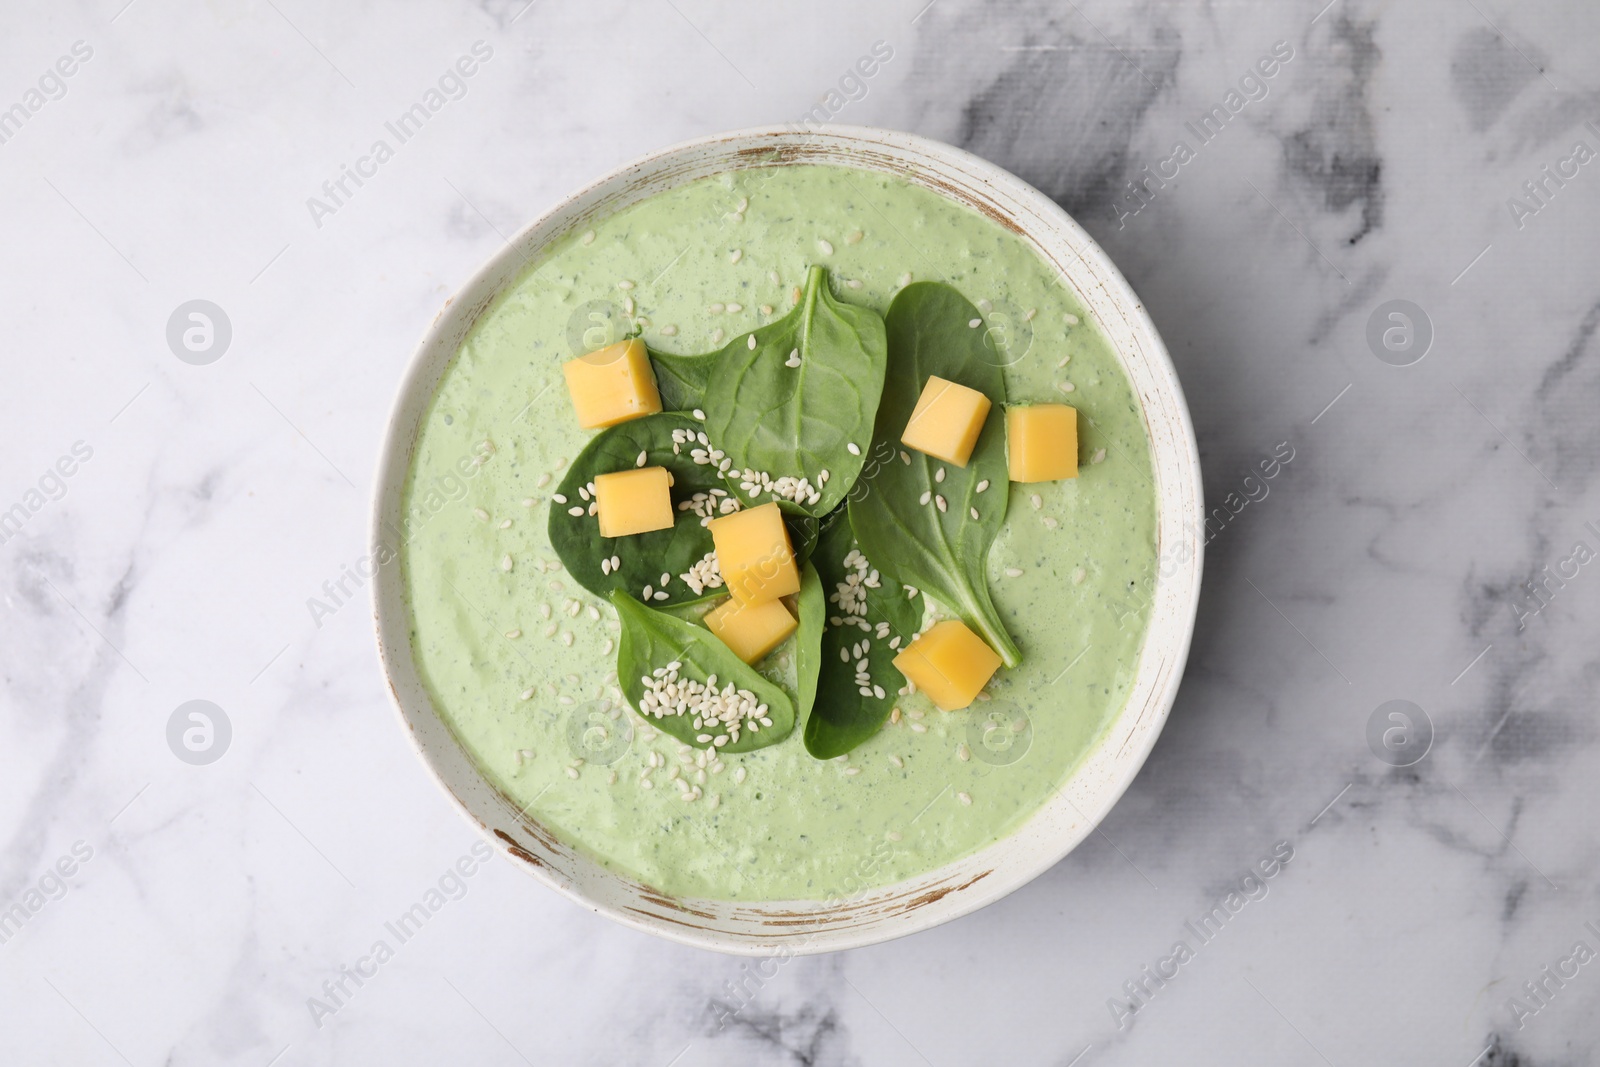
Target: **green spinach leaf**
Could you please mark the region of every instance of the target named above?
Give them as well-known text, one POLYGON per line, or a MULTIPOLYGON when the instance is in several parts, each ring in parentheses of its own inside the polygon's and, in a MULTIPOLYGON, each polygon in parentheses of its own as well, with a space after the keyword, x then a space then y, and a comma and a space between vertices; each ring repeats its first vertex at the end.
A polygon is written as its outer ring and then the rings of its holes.
POLYGON ((799 303, 782 319, 735 338, 722 350, 704 388, 705 428, 712 445, 733 459, 727 478, 749 505, 784 498, 794 509, 819 518, 835 508, 846 496, 862 469, 885 376, 886 356, 884 321, 871 309, 838 301, 830 294, 825 268, 811 267, 799 303), (806 478, 808 492, 747 489, 741 471, 757 471, 783 487, 806 478))
POLYGON ((696 726, 692 714, 667 714, 659 717, 646 711, 646 678, 655 678, 654 672, 676 662, 679 683, 692 680, 703 684, 714 675, 719 691, 730 684, 766 706, 761 715, 772 723, 768 726, 745 718, 738 739, 717 747, 724 753, 745 752, 775 744, 793 732, 795 707, 786 691, 744 663, 705 627, 647 607, 623 590, 614 590, 610 595, 622 624, 617 655, 619 683, 631 707, 653 726, 689 745, 703 748, 715 743, 700 738, 732 735, 720 722, 696 726))
POLYGON ((796 714, 803 718, 812 707, 815 699, 822 662, 821 643, 825 626, 826 600, 824 589, 816 567, 809 560, 803 567, 801 588, 797 597, 796 664, 796 714))
POLYGON ((719 353, 692 355, 676 355, 649 350, 659 394, 664 410, 686 412, 702 406, 705 390, 715 366, 719 353))
POLYGON ((549 539, 568 573, 587 590, 602 598, 619 589, 640 597, 648 584, 654 593, 662 589, 661 574, 669 574, 666 600, 652 600, 652 606, 670 606, 703 600, 718 594, 721 589, 704 589, 697 594, 681 577, 715 548, 710 533, 695 510, 680 507, 702 493, 706 502, 728 490, 713 468, 692 462, 687 445, 674 452, 673 430, 699 431, 701 424, 686 416, 664 413, 625 422, 601 431, 579 454, 558 487, 557 495, 566 499, 551 502, 548 524, 549 539), (672 493, 676 520, 673 528, 618 538, 600 537, 597 517, 590 514, 592 501, 583 495, 597 474, 634 469, 641 451, 647 457, 644 466, 665 466, 675 478, 672 493))
POLYGON ((821 668, 815 701, 805 722, 804 741, 809 753, 819 759, 829 759, 847 753, 875 734, 888 716, 904 680, 891 661, 918 631, 922 614, 922 599, 909 600, 897 578, 875 567, 861 553, 848 521, 833 521, 821 535, 813 560, 827 599, 827 617, 820 643, 821 668), (867 682, 858 673, 864 669, 867 682))
POLYGON ((985 330, 968 327, 980 312, 955 289, 942 283, 923 282, 910 285, 897 294, 886 317, 890 370, 877 414, 873 455, 887 457, 862 477, 849 503, 850 524, 868 558, 891 562, 899 576, 956 611, 1013 668, 1022 658, 993 605, 986 582, 988 553, 1003 523, 1009 490, 1002 407, 1006 398, 1004 378, 984 343, 985 330), (935 375, 983 392, 993 404, 966 469, 903 447, 899 441, 927 379, 935 375))

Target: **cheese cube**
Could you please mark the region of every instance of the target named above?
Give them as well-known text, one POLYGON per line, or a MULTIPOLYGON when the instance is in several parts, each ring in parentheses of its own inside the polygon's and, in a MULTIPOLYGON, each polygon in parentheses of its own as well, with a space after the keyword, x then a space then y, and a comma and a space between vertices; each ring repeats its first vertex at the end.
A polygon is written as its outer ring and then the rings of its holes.
POLYGON ((909 447, 960 467, 966 466, 991 406, 989 398, 977 390, 930 375, 900 440, 909 447))
POLYGON ((675 517, 670 492, 673 481, 670 471, 663 467, 649 467, 597 475, 594 480, 600 537, 613 538, 672 528, 675 517))
POLYGON ((1075 478, 1078 474, 1077 414, 1075 408, 1060 404, 1036 404, 1038 405, 1009 407, 1006 412, 1007 446, 1010 480, 1017 482, 1036 482, 1075 478))
POLYGON ((930 697, 941 710, 952 711, 968 707, 1002 663, 1001 657, 960 620, 939 621, 897 656, 892 663, 902 674, 930 697))
POLYGON ((781 599, 748 605, 742 604, 730 597, 704 616, 704 621, 707 627, 747 664, 756 664, 797 629, 798 622, 781 599))
POLYGON ((775 502, 737 511, 709 522, 721 575, 731 595, 742 604, 756 604, 799 592, 801 580, 781 510, 775 502))
POLYGON ((563 364, 562 368, 581 428, 588 429, 602 428, 661 411, 662 406, 645 344, 636 337, 605 347, 563 364))

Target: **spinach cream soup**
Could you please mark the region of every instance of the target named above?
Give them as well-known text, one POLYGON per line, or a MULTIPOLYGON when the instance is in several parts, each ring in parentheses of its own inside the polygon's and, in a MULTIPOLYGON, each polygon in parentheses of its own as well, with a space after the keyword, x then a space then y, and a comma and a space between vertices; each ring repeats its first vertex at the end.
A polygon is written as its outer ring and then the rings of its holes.
MULTIPOLYGON (((406 530, 400 554, 419 672, 439 713, 491 782, 527 815, 607 867, 667 894, 735 900, 826 900, 926 873, 1014 832, 1067 780, 1124 706, 1144 636, 1155 576, 1155 509, 1149 445, 1131 384, 1077 298, 1018 236, 981 214, 893 176, 829 165, 734 171, 657 194, 554 243, 480 314, 443 378, 420 430, 405 491, 406 530), (843 331, 860 366, 883 366, 883 315, 888 317, 888 364, 881 403, 908 406, 923 382, 896 381, 896 317, 941 312, 914 307, 916 294, 970 321, 926 331, 930 344, 958 344, 998 395, 983 434, 997 434, 1001 475, 972 490, 985 440, 968 468, 945 464, 932 477, 970 486, 960 506, 993 542, 970 566, 992 605, 986 624, 965 606, 888 579, 876 588, 914 635, 933 620, 961 617, 1008 659, 968 708, 942 712, 871 652, 872 628, 827 642, 817 710, 795 695, 818 668, 802 647, 808 611, 839 626, 839 589, 872 571, 838 519, 848 511, 872 565, 888 576, 909 558, 858 527, 945 512, 945 497, 898 500, 887 477, 914 464, 904 446, 873 436, 871 374, 854 373, 866 412, 828 412, 851 436, 835 477, 816 471, 755 471, 752 493, 783 493, 790 538, 809 583, 798 595, 801 626, 743 678, 747 732, 728 746, 634 709, 666 683, 631 667, 663 660, 704 611, 725 602, 705 566, 660 565, 624 547, 600 560, 580 527, 561 545, 550 534, 569 521, 594 523, 586 463, 600 470, 646 468, 651 452, 627 438, 645 419, 608 431, 613 463, 584 450, 598 435, 580 428, 561 365, 631 335, 640 336, 654 359, 666 415, 648 416, 674 433, 658 451, 669 465, 705 447, 696 434, 765 416, 725 404, 767 404, 766 387, 701 381, 707 398, 721 388, 724 411, 690 411, 672 359, 750 346, 749 363, 767 357, 756 344, 789 346, 784 317, 814 307, 833 317, 794 336, 843 331), (1078 477, 1029 484, 1004 481, 1005 404, 1073 406, 1077 410, 1078 477), (883 711, 820 741, 806 720, 849 700, 883 711), (585 589, 626 569, 646 585, 599 596, 585 589), (829 679, 855 654, 858 674, 829 689, 829 679), (790 717, 757 734, 790 699, 790 717), (619 678, 619 653, 632 657, 629 677, 619 678), (766 474, 811 477, 776 486, 766 474), (859 473, 847 510, 838 501, 859 473)), ((672 482, 678 527, 691 533, 737 505, 691 502, 683 466, 672 482)), ((784 367, 804 364, 799 340, 784 367)))

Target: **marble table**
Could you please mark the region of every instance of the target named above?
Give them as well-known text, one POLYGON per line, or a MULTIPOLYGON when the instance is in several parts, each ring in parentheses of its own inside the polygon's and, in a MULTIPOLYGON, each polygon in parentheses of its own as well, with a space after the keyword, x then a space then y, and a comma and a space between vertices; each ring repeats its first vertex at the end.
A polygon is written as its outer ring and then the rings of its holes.
POLYGON ((0 487, 4 691, 0 736, 0 1061, 9 1064, 1057 1064, 1580 1064, 1600 1060, 1599 732, 1594 721, 1600 594, 1600 344, 1599 7, 1457 0, 1128 5, 1100 1, 735 4, 717 0, 351 4, 97 0, 12 11, 0 48, 0 188, 9 207, 0 258, 7 380, 0 487), (1194 413, 1214 514, 1196 639, 1182 692, 1153 757, 1097 835, 1026 889, 960 922, 866 950, 772 965, 681 948, 594 917, 500 860, 477 866, 429 921, 359 984, 349 969, 477 840, 424 774, 397 725, 378 671, 361 577, 371 473, 388 406, 413 343, 447 296, 501 241, 575 187, 644 150, 729 127, 824 120, 910 129, 966 147, 1022 175, 1073 213, 1120 263, 1167 338, 1194 413), (369 148, 431 90, 445 98, 378 163, 369 148), (205 701, 212 734, 183 743, 189 701, 205 701), (877 41, 893 52, 871 80, 847 75, 877 41), (337 1012, 310 1006, 342 983, 337 1012))

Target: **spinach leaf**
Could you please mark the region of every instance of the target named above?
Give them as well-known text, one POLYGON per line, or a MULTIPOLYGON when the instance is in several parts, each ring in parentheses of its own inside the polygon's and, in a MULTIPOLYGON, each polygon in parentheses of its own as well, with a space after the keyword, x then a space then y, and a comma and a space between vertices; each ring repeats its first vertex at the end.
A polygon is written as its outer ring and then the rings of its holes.
POLYGON ((753 695, 757 702, 767 705, 763 715, 772 722, 770 727, 744 720, 738 739, 718 748, 723 753, 745 752, 775 744, 792 732, 795 719, 794 705, 786 691, 744 663, 705 627, 647 607, 623 590, 614 590, 610 595, 622 624, 617 655, 617 671, 620 685, 631 707, 653 726, 689 745, 704 748, 712 742, 698 740, 707 735, 714 737, 728 733, 721 723, 696 726, 690 714, 669 714, 658 717, 645 711, 645 678, 676 661, 679 682, 691 680, 703 683, 715 675, 718 690, 730 684, 753 695))
POLYGON ((891 661, 916 633, 922 617, 921 599, 909 600, 899 580, 885 571, 875 570, 859 550, 849 522, 835 520, 821 535, 813 560, 827 599, 827 618, 820 643, 821 669, 816 698, 805 723, 804 740, 807 750, 817 759, 830 759, 849 752, 876 733, 890 713, 903 678, 891 661), (864 686, 857 676, 863 658, 870 681, 864 686), (867 642, 865 655, 860 654, 860 642, 867 642), (874 685, 884 692, 880 698, 874 685))
POLYGON ((796 665, 797 715, 804 717, 812 707, 816 694, 822 661, 821 642, 825 625, 826 603, 824 588, 816 568, 810 561, 803 566, 801 588, 797 597, 796 665))
POLYGON ((649 350, 659 394, 664 410, 686 412, 702 406, 704 394, 719 353, 692 355, 675 355, 649 350))
POLYGON ((705 429, 712 444, 733 459, 728 481, 749 505, 787 498, 793 509, 818 518, 834 509, 845 497, 862 469, 884 380, 886 357, 884 321, 871 309, 837 301, 829 291, 825 268, 811 267, 799 303, 780 320, 733 339, 721 352, 704 390, 705 429), (805 478, 813 492, 784 494, 741 488, 740 472, 749 469, 768 475, 772 480, 805 478))
POLYGON ((668 606, 704 600, 721 592, 715 588, 697 593, 680 578, 714 548, 711 534, 694 510, 681 507, 698 495, 728 492, 713 467, 693 463, 687 445, 674 453, 673 430, 699 431, 700 424, 687 416, 664 413, 624 422, 600 432, 577 457, 556 491, 566 500, 551 502, 548 524, 549 539, 568 573, 587 590, 602 598, 617 588, 639 597, 647 585, 654 591, 662 589, 661 574, 670 574, 666 600, 653 602, 653 606, 668 606), (601 538, 596 517, 588 513, 592 502, 581 493, 600 474, 636 468, 640 452, 646 453, 645 466, 665 466, 673 475, 672 495, 676 520, 673 528, 618 538, 601 538), (608 561, 615 558, 620 566, 611 570, 608 561), (577 516, 569 514, 574 507, 581 510, 577 516))
POLYGON ((981 315, 956 289, 942 283, 922 282, 901 289, 886 315, 890 371, 877 414, 873 455, 889 457, 869 471, 851 495, 849 522, 868 558, 891 562, 899 576, 956 611, 1013 668, 1022 658, 994 608, 986 582, 986 558, 1004 520, 1009 488, 1002 407, 1006 397, 1004 378, 984 343, 985 331, 967 326, 981 315), (934 375, 979 390, 994 404, 965 469, 903 447, 899 440, 928 377, 934 375), (911 462, 897 458, 903 450, 911 462))

